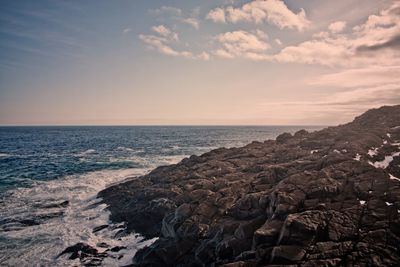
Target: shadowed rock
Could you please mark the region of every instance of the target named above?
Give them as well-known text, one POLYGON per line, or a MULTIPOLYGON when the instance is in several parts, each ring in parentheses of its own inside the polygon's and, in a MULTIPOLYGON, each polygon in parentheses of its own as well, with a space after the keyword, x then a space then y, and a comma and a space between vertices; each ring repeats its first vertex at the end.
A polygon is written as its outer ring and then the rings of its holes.
POLYGON ((57 256, 59 257, 65 254, 69 254, 69 258, 70 260, 79 259, 83 266, 99 266, 107 255, 106 253, 99 253, 98 250, 85 243, 78 243, 74 245, 67 248, 57 256))
POLYGON ((309 133, 303 130, 293 134, 283 133, 275 141, 255 142, 240 148, 220 148, 198 156, 191 156, 174 165, 158 167, 147 175, 110 187, 99 193, 111 212, 111 219, 116 222, 126 222, 129 230, 141 233, 147 238, 160 237, 154 244, 139 251, 134 258, 134 266, 338 266, 400 266, 400 178, 400 105, 370 110, 350 123, 309 133))

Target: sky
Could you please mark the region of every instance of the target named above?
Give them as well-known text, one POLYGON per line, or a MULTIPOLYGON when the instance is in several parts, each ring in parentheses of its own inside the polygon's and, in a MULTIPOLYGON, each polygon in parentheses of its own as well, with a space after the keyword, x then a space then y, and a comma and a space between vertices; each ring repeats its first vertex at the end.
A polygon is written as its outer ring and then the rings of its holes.
POLYGON ((1 0, 0 5, 0 125, 333 125, 347 122, 368 109, 385 105, 400 104, 400 1, 394 0, 281 0, 249 1, 233 0, 203 1, 117 0, 113 1, 21 0, 1 0))

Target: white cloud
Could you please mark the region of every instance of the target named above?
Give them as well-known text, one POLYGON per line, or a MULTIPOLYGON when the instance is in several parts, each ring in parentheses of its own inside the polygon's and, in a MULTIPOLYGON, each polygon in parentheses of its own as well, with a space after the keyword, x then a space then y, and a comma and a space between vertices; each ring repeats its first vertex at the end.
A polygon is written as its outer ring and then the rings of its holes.
POLYGON ((338 21, 331 23, 328 28, 331 32, 335 33, 339 33, 343 31, 346 27, 346 22, 344 21, 338 21))
POLYGON ((178 34, 170 30, 170 29, 163 25, 157 25, 159 26, 154 26, 150 29, 153 31, 164 37, 167 37, 171 39, 171 40, 178 41, 179 39, 178 34))
POLYGON ((180 19, 180 21, 189 25, 196 29, 199 29, 199 24, 200 24, 198 19, 194 18, 184 18, 180 19))
POLYGON ((269 38, 268 34, 261 30, 257 29, 256 31, 255 29, 255 34, 261 39, 267 40, 269 38))
POLYGON ((235 57, 235 56, 224 49, 219 49, 215 50, 213 54, 221 58, 232 59, 235 57))
POLYGON ((275 25, 282 29, 284 28, 295 29, 301 31, 305 29, 309 26, 310 22, 306 17, 305 11, 302 9, 297 13, 290 10, 282 0, 267 0, 265 1, 253 1, 243 5, 243 6, 236 8, 231 6, 220 8, 216 8, 210 11, 206 17, 206 18, 216 22, 229 22, 236 23, 242 21, 253 22, 258 24, 260 23, 267 22, 275 25))
POLYGON ((168 45, 169 41, 166 39, 162 37, 153 35, 146 35, 140 34, 138 38, 144 42, 144 43, 148 45, 148 48, 155 49, 161 53, 163 54, 175 56, 179 54, 178 52, 173 49, 169 46, 168 45))
POLYGON ((334 26, 330 25, 331 32, 321 32, 313 36, 314 39, 292 46, 284 48, 281 52, 274 56, 275 60, 283 62, 291 62, 326 65, 333 66, 357 67, 371 64, 380 66, 389 65, 400 65, 400 55, 398 52, 400 45, 400 21, 399 17, 400 3, 397 2, 387 9, 383 10, 377 15, 370 15, 366 22, 354 27, 352 31, 346 34, 335 34, 344 26, 336 24, 334 26))
POLYGON ((190 51, 183 50, 179 50, 172 47, 172 43, 179 43, 178 34, 163 25, 157 25, 159 26, 154 26, 150 29, 157 34, 153 35, 151 34, 148 35, 142 34, 139 35, 139 39, 147 45, 147 48, 158 51, 159 53, 170 56, 181 57, 189 59, 204 60, 208 60, 211 58, 209 53, 205 52, 202 52, 198 54, 194 53, 190 51))
MULTIPOLYGON (((268 35, 260 30, 247 31, 239 30, 218 34, 214 39, 214 46, 207 52, 221 58, 246 58, 252 60, 261 60, 290 63, 311 64, 318 64, 333 67, 358 68, 368 65, 381 66, 391 66, 400 65, 400 21, 399 16, 400 2, 395 2, 389 7, 374 15, 369 16, 367 20, 345 32, 346 22, 338 21, 331 23, 326 30, 313 35, 310 39, 297 44, 284 47, 275 54, 269 53, 268 35)), ((301 30, 307 27, 309 23, 303 11, 296 13, 288 9, 284 2, 279 0, 267 0, 265 1, 253 1, 237 8, 230 6, 213 9, 208 14, 206 18, 218 22, 228 22, 249 21, 260 23, 265 21, 275 24, 282 28, 289 28, 301 30)), ((174 39, 168 31, 159 25, 157 29, 153 29, 162 36, 172 40, 178 40, 177 35, 174 39)), ((283 45, 279 39, 273 39, 276 44, 283 45)), ((193 26, 196 27, 196 22, 192 21, 193 26)))
POLYGON ((270 48, 269 44, 262 39, 266 37, 266 34, 260 31, 255 34, 241 30, 239 31, 228 32, 218 35, 214 38, 219 42, 220 47, 214 51, 214 55, 224 58, 232 58, 239 57, 248 58, 256 60, 261 60, 263 56, 262 53, 270 48), (262 38, 258 35, 263 33, 262 38))
POLYGON ((277 54, 273 56, 273 59, 279 62, 304 63, 302 64, 318 64, 332 66, 343 63, 347 62, 349 58, 352 54, 348 46, 344 43, 339 42, 335 40, 331 40, 315 40, 307 41, 295 46, 289 46, 284 48, 277 54))
POLYGON ((211 20, 214 22, 218 23, 226 23, 225 13, 224 9, 220 8, 216 8, 212 10, 207 14, 206 19, 211 20))
POLYGON ((331 33, 326 31, 321 31, 321 32, 313 34, 312 37, 315 39, 325 39, 330 37, 331 33))

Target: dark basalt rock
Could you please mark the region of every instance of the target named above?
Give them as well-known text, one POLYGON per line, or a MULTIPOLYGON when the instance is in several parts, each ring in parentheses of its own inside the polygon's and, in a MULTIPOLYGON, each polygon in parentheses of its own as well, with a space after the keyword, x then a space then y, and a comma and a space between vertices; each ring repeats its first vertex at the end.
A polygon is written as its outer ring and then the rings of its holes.
POLYGON ((128 248, 124 246, 117 246, 110 249, 111 252, 120 252, 118 251, 128 248))
POLYGON ((93 228, 92 232, 95 233, 107 228, 108 228, 108 225, 101 225, 99 226, 98 226, 94 228, 93 228))
POLYGON ((288 133, 281 134, 275 141, 255 142, 240 148, 220 148, 198 156, 191 156, 174 165, 159 167, 148 174, 108 188, 98 194, 108 204, 112 220, 116 222, 127 222, 128 230, 140 233, 148 238, 160 237, 154 244, 139 251, 134 258, 133 266, 345 266, 400 266, 400 179, 400 155, 400 105, 371 110, 358 117, 351 123, 314 132, 299 131, 293 135, 288 133))
POLYGON ((107 255, 106 253, 99 253, 98 250, 85 243, 78 243, 74 245, 67 248, 57 256, 59 257, 65 254, 70 254, 69 258, 70 260, 79 259, 81 263, 85 266, 99 266, 104 258, 108 256, 107 255))
POLYGON ((37 207, 50 209, 53 208, 64 208, 68 206, 69 205, 69 201, 67 199, 66 201, 62 201, 62 202, 46 204, 36 205, 37 207))

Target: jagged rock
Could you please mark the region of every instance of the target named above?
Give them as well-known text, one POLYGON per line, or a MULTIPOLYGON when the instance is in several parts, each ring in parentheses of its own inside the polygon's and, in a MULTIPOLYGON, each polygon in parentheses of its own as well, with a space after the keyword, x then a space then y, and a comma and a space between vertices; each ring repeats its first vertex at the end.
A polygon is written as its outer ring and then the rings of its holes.
POLYGON ((98 226, 94 228, 93 228, 92 232, 95 233, 100 231, 108 227, 108 225, 101 225, 99 226, 98 226))
POLYGON ((58 257, 59 257, 65 254, 70 254, 69 259, 73 260, 76 259, 80 259, 82 263, 86 266, 86 265, 93 266, 99 265, 104 257, 106 257, 106 255, 102 253, 99 253, 98 250, 85 243, 78 243, 74 245, 67 248, 58 255, 58 257))
POLYGON ((198 156, 191 156, 174 165, 158 167, 148 174, 108 188, 98 194, 108 206, 114 222, 126 222, 129 231, 136 231, 148 238, 160 237, 155 243, 139 251, 134 258, 134 266, 345 266, 400 266, 400 180, 400 144, 400 106, 392 106, 368 111, 350 123, 313 132, 299 131, 294 134, 286 133, 279 135, 275 141, 255 142, 240 148, 220 148, 198 156))

